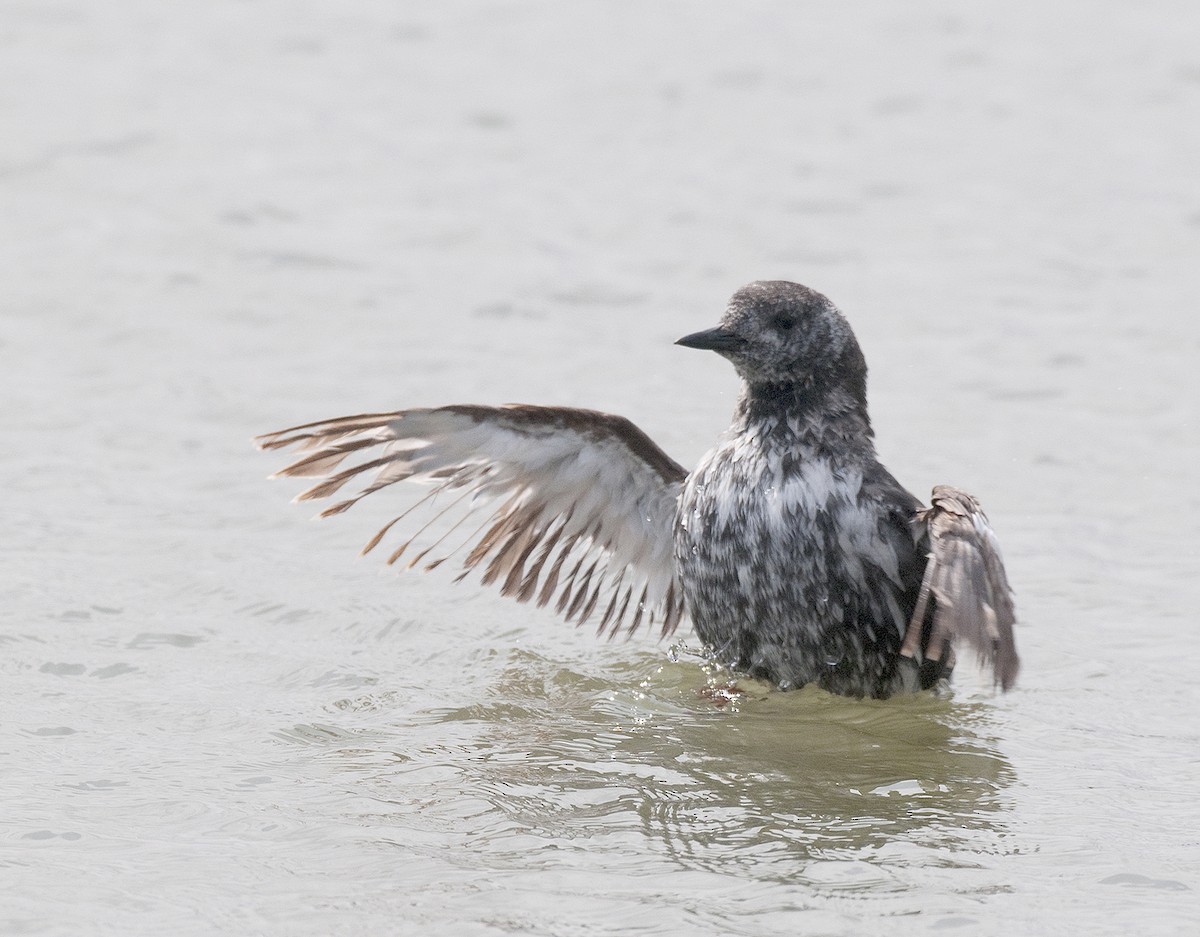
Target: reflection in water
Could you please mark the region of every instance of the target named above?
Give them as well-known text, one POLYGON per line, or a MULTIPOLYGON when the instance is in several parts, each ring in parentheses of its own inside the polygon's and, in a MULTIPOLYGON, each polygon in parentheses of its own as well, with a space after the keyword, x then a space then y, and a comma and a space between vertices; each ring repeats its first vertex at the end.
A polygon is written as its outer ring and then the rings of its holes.
MULTIPOLYGON (((513 651, 486 701, 460 709, 438 709, 418 715, 423 746, 388 754, 385 764, 375 763, 366 784, 387 807, 384 837, 415 825, 461 844, 455 863, 477 868, 562 869, 575 849, 635 873, 717 872, 759 881, 788 880, 821 895, 906 890, 893 867, 969 865, 982 853, 994 851, 1004 821, 1002 793, 1014 776, 988 732, 989 708, 926 697, 883 702, 846 700, 817 690, 777 693, 748 682, 746 695, 721 708, 704 692, 706 673, 692 662, 674 663, 643 654, 604 679, 584 676, 527 651, 513 651)), ((358 750, 354 767, 367 768, 358 750)), ((402 732, 413 740, 412 722, 402 732)))
POLYGON ((671 742, 692 783, 667 789, 644 788, 640 810, 646 832, 660 836, 673 855, 686 862, 728 864, 731 856, 760 865, 764 859, 790 866, 799 854, 819 858, 855 858, 899 840, 953 847, 992 827, 998 810, 997 791, 1012 778, 1010 769, 978 733, 967 728, 972 714, 935 700, 913 700, 895 706, 847 701, 813 690, 789 695, 773 694, 746 705, 730 726, 685 724, 671 742))

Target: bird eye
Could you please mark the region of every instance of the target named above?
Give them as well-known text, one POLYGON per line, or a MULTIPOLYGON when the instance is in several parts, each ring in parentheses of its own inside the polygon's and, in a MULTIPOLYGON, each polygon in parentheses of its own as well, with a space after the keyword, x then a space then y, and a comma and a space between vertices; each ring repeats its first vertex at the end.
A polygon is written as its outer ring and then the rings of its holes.
POLYGON ((781 331, 789 331, 795 326, 796 322, 795 318, 789 314, 778 314, 772 320, 774 327, 781 331))

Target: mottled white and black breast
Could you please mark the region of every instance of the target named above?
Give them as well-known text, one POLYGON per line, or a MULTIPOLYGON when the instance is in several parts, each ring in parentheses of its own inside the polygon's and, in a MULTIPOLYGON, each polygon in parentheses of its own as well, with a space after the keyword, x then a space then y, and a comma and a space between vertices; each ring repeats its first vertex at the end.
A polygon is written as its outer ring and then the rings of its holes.
POLYGON ((743 436, 728 438, 707 456, 688 479, 680 498, 675 555, 696 632, 727 665, 790 688, 814 682, 832 691, 852 695, 887 696, 896 691, 895 659, 914 604, 920 577, 916 553, 904 517, 909 505, 889 504, 875 477, 884 470, 873 461, 836 460, 826 455, 764 446, 743 436))

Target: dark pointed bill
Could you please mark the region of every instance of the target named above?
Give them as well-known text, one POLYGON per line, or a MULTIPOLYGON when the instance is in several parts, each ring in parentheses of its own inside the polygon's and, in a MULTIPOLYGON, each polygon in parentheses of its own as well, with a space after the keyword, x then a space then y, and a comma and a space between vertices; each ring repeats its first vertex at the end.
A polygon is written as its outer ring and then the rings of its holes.
POLYGON ((677 340, 675 344, 686 347, 704 350, 711 350, 719 352, 735 350, 745 345, 745 339, 731 331, 718 327, 687 335, 677 340))

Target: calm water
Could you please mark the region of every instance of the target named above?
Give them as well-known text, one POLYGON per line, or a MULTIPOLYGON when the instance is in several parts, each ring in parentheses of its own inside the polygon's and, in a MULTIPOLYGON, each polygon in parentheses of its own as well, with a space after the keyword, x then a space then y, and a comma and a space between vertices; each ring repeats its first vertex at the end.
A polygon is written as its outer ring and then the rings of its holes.
POLYGON ((1200 914, 1200 698, 1197 683, 1200 288, 1200 17, 1192 3, 1012 5, 967 13, 957 4, 342 3, 216 2, 199 5, 0 3, 0 374, 5 535, 0 542, 0 932, 16 934, 1192 934, 1200 914), (440 578, 399 577, 353 556, 387 511, 381 503, 316 526, 287 501, 297 488, 261 480, 282 461, 252 451, 249 436, 293 422, 380 407, 517 400, 590 406, 625 413, 688 465, 727 422, 736 384, 726 363, 670 345, 678 335, 714 324, 730 292, 757 277, 795 278, 831 294, 853 321, 872 366, 872 403, 883 460, 918 493, 947 481, 979 493, 1003 539, 1019 601, 1022 683, 1001 699, 963 682, 953 698, 869 703, 758 688, 723 708, 701 693, 710 677, 691 654, 648 641, 599 643, 548 616, 440 578))

